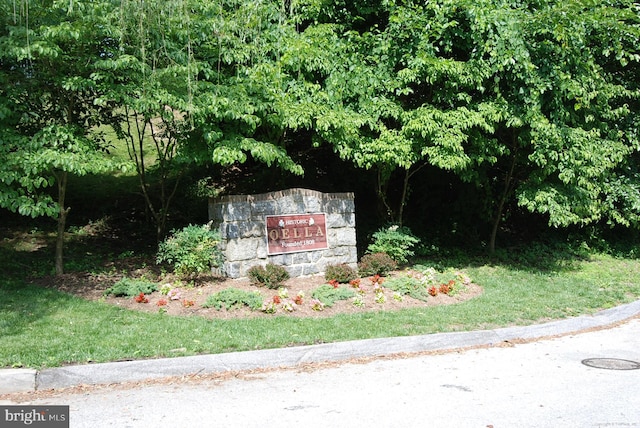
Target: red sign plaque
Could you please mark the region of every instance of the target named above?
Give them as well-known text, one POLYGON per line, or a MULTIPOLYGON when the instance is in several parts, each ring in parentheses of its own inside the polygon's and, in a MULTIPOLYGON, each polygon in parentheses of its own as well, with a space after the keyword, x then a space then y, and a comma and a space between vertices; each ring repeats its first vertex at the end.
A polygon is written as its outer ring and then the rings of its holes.
POLYGON ((323 213, 319 214, 272 215, 266 216, 267 241, 267 251, 269 255, 318 250, 328 248, 326 226, 326 215, 323 213))

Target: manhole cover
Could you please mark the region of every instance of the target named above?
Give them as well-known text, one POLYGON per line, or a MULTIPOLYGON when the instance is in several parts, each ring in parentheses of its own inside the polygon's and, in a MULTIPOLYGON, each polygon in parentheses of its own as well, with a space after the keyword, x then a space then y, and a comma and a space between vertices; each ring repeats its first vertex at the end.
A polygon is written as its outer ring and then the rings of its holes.
POLYGON ((631 370, 640 369, 640 363, 638 362, 628 360, 613 358, 590 358, 582 360, 582 363, 590 367, 603 369, 618 370, 631 370))

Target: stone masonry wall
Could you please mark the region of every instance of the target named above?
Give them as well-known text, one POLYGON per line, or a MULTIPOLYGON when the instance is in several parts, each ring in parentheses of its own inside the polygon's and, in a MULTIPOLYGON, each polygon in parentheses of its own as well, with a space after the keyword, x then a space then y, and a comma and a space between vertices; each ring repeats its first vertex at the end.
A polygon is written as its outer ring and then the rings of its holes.
POLYGON ((292 277, 322 273, 327 265, 345 263, 355 268, 357 261, 354 193, 323 193, 311 190, 297 188, 255 195, 231 195, 209 200, 209 218, 220 231, 222 238, 221 247, 225 256, 224 273, 227 277, 235 278, 246 277, 248 269, 256 265, 264 265, 271 263, 284 266, 292 277), (326 228, 328 248, 318 250, 269 255, 267 245, 266 215, 320 214, 326 213, 326 228))

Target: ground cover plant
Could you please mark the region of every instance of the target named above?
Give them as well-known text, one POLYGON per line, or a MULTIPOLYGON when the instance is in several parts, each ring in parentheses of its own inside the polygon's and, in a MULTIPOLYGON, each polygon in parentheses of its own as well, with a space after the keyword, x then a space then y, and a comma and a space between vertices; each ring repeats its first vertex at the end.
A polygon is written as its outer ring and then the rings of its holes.
POLYGON ((145 279, 135 279, 124 277, 116 282, 115 284, 104 291, 104 295, 112 295, 116 297, 126 296, 127 297, 131 297, 143 294, 151 293, 157 290, 157 284, 145 279))
POLYGON ((228 310, 240 306, 246 306, 254 310, 259 308, 262 306, 263 300, 261 296, 258 292, 251 292, 240 290, 236 288, 226 288, 214 294, 210 295, 202 306, 206 308, 212 307, 220 310, 224 308, 228 310))

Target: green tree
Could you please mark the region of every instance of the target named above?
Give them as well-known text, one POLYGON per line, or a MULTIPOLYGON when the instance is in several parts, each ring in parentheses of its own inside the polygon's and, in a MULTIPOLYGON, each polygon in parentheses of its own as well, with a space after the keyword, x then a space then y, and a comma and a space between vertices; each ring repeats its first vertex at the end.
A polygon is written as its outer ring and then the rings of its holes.
POLYGON ((58 227, 55 260, 56 274, 63 274, 63 249, 65 225, 70 208, 65 205, 68 176, 102 172, 118 167, 104 155, 104 142, 94 128, 110 116, 110 106, 96 106, 95 101, 100 95, 92 78, 93 65, 103 51, 103 43, 107 37, 101 18, 107 3, 78 2, 14 2, 15 9, 8 10, 8 2, 3 2, 3 11, 0 30, 0 137, 0 206, 22 214, 34 217, 43 215, 56 218, 58 227), (57 194, 53 198, 46 188, 57 184, 57 194))
MULTIPOLYGON (((491 220, 490 250, 494 250, 499 224, 512 200, 528 210, 546 215, 551 226, 585 224, 605 219, 624 224, 637 217, 637 198, 633 197, 638 181, 631 155, 637 151, 638 99, 638 9, 632 1, 598 2, 576 0, 567 2, 457 0, 445 2, 424 2, 383 3, 378 10, 379 24, 364 28, 340 21, 307 26, 297 49, 305 52, 297 63, 306 84, 298 99, 308 101, 308 126, 316 131, 320 141, 329 142, 340 156, 360 167, 378 169, 378 193, 392 220, 400 225, 412 175, 421 168, 431 167, 452 171, 486 191, 487 211, 491 220), (388 189, 391 176, 400 172, 401 190, 388 189), (390 203, 390 194, 400 194, 396 207, 390 203), (622 183, 626 191, 614 191, 622 183)), ((421 188, 428 193, 428 183, 421 188)))
POLYGON ((119 137, 126 141, 132 159, 135 163, 143 195, 157 227, 158 241, 166 234, 169 209, 180 178, 189 166, 197 164, 212 164, 224 167, 245 162, 248 155, 268 166, 274 165, 296 174, 302 174, 302 170, 289 156, 285 147, 285 128, 280 109, 283 86, 273 65, 286 24, 281 3, 228 0, 209 2, 193 0, 175 0, 164 2, 144 2, 133 0, 121 0, 120 7, 111 14, 112 24, 118 31, 114 39, 115 48, 101 61, 98 79, 106 88, 103 101, 119 104, 121 114, 112 124, 119 137))

